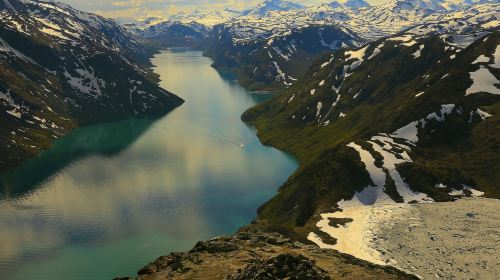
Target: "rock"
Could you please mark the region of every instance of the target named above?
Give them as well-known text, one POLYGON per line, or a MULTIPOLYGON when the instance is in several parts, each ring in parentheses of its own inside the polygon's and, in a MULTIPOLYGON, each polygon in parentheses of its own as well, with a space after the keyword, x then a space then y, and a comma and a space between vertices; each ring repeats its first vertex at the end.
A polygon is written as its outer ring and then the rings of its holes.
POLYGON ((466 215, 468 218, 472 218, 472 219, 476 217, 477 215, 477 213, 473 212, 468 212, 470 213, 466 213, 466 215))
POLYGON ((184 266, 182 262, 185 254, 181 253, 172 253, 167 256, 163 256, 157 259, 155 262, 148 265, 139 270, 137 274, 140 275, 150 275, 161 270, 169 269, 176 272, 185 272, 190 269, 184 266))
POLYGON ((148 275, 152 274, 157 271, 153 269, 153 265, 150 264, 140 269, 137 273, 139 275, 148 275))
POLYGON ((378 266, 332 250, 325 250, 313 245, 308 245, 285 237, 278 233, 263 232, 253 229, 246 229, 231 237, 220 237, 206 241, 197 243, 191 251, 184 253, 173 253, 159 258, 139 271, 136 280, 151 280, 166 279, 173 280, 198 279, 202 280, 223 279, 256 279, 288 279, 293 280, 306 279, 319 280, 328 279, 388 279, 392 280, 409 279, 413 280, 417 278, 391 267, 383 266, 378 266))
POLYGON ((286 243, 289 242, 289 239, 285 238, 275 237, 270 237, 266 239, 266 243, 274 245, 281 245, 286 243))
POLYGON ((315 265, 315 263, 302 255, 292 254, 281 254, 275 257, 273 257, 265 261, 257 260, 245 268, 234 275, 227 277, 228 280, 258 280, 285 279, 296 280, 300 279, 323 280, 331 279, 326 272, 315 265))
POLYGON ((203 252, 205 251, 213 254, 214 253, 225 253, 237 250, 238 248, 236 245, 225 241, 213 240, 209 240, 211 241, 205 242, 200 241, 196 244, 194 248, 190 250, 190 253, 199 252, 203 252))

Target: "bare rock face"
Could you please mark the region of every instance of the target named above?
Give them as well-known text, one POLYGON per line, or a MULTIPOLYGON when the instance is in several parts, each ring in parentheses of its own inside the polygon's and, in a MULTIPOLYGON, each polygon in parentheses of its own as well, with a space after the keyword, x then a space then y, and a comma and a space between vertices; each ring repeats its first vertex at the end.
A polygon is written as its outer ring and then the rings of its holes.
POLYGON ((391 267, 375 265, 335 251, 321 249, 315 246, 301 243, 276 233, 263 232, 252 227, 242 229, 232 237, 219 237, 206 241, 197 243, 189 252, 173 253, 167 256, 163 256, 141 269, 135 278, 116 278, 120 279, 153 280, 166 279, 222 279, 233 280, 252 279, 256 280, 275 279, 311 279, 315 280, 342 279, 419 279, 414 276, 405 273, 391 267))

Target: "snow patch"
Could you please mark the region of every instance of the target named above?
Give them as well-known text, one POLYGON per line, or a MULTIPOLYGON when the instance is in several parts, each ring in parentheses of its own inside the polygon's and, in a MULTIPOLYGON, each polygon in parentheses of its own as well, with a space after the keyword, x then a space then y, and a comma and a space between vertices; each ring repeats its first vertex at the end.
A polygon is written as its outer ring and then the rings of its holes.
POLYGON ((453 104, 445 104, 447 105, 442 105, 440 111, 429 114, 426 118, 428 120, 435 120, 441 122, 443 122, 448 114, 449 116, 455 108, 455 105, 453 104))
POLYGON ((418 129, 417 127, 419 123, 418 121, 414 121, 406 126, 399 129, 390 135, 397 138, 404 139, 412 143, 417 143, 419 139, 418 136, 418 129))
POLYGON ((21 106, 17 104, 10 94, 10 90, 5 93, 0 92, 0 100, 4 100, 7 103, 8 107, 13 108, 10 110, 8 110, 5 112, 19 119, 22 117, 21 108, 21 106))
POLYGON ((369 60, 370 60, 379 54, 380 54, 381 51, 381 47, 382 49, 384 45, 383 43, 381 44, 375 48, 373 52, 368 59, 369 60))
POLYGON ((471 86, 466 90, 465 96, 478 93, 483 92, 500 95, 500 89, 495 85, 500 83, 500 81, 485 67, 481 66, 477 71, 469 73, 471 78, 473 82, 471 86))
POLYGON ((322 102, 318 102, 317 104, 317 108, 316 117, 320 116, 321 111, 323 104, 322 106, 322 102))
POLYGON ((425 46, 423 43, 416 52, 412 54, 416 60, 417 59, 421 56, 421 53, 425 46))
POLYGON ((482 120, 484 120, 488 118, 493 117, 493 115, 489 113, 478 108, 476 111, 476 113, 480 116, 482 120))
POLYGON ((480 55, 473 63, 472 61, 472 64, 483 63, 488 63, 490 60, 490 58, 484 55, 480 55))
POLYGON ((499 44, 496 48, 494 55, 494 63, 490 65, 491 67, 495 68, 500 69, 500 46, 499 44))
POLYGON ((375 158, 371 154, 356 143, 353 142, 347 145, 347 147, 351 147, 357 151, 371 179, 375 186, 381 189, 385 187, 386 176, 385 172, 380 168, 375 165, 375 158))

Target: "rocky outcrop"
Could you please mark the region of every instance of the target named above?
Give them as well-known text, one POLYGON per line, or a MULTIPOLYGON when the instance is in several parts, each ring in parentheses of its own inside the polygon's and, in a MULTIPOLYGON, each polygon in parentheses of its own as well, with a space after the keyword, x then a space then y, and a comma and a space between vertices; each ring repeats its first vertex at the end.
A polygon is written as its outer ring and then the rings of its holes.
POLYGON ((300 279, 323 280, 327 280, 332 279, 327 275, 326 271, 316 266, 315 262, 312 261, 302 255, 286 253, 284 253, 275 257, 271 257, 263 262, 261 260, 257 260, 250 264, 235 275, 227 277, 229 280, 270 279, 300 279))
POLYGON ((264 232, 252 226, 243 229, 231 237, 219 237, 203 242, 198 242, 189 252, 175 253, 161 257, 139 270, 136 278, 115 278, 120 279, 153 280, 158 279, 225 279, 229 280, 252 279, 388 279, 419 279, 393 268, 375 265, 335 251, 321 249, 316 246, 305 244, 277 233, 264 232))

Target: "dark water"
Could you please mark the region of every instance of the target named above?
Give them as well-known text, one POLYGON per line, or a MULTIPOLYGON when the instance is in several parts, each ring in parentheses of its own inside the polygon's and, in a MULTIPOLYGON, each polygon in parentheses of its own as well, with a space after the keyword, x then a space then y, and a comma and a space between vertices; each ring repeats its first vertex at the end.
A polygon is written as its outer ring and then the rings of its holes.
POLYGON ((276 193, 277 189, 298 166, 293 159, 278 151, 260 144, 253 129, 246 126, 239 118, 242 112, 267 96, 247 92, 227 75, 223 76, 210 67, 211 61, 196 51, 168 50, 154 58, 155 71, 161 75, 163 87, 177 94, 187 101, 184 105, 160 120, 130 120, 78 129, 55 144, 53 148, 8 174, 0 175, 0 279, 63 279, 88 280, 111 279, 116 276, 134 275, 139 268, 161 255, 172 251, 190 249, 196 241, 223 234, 230 234, 253 219, 257 208, 276 193))

